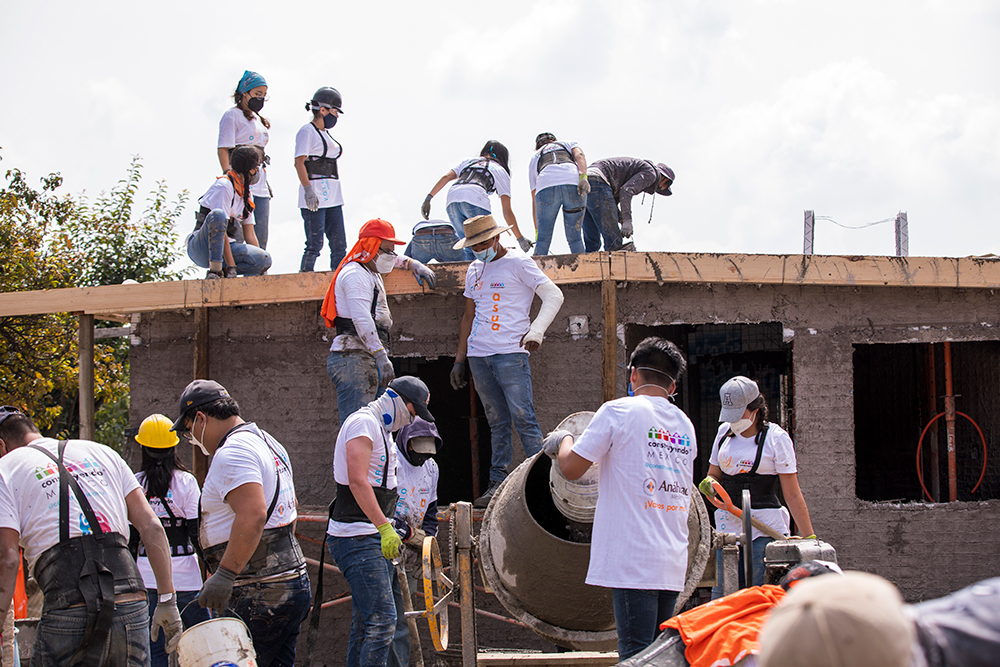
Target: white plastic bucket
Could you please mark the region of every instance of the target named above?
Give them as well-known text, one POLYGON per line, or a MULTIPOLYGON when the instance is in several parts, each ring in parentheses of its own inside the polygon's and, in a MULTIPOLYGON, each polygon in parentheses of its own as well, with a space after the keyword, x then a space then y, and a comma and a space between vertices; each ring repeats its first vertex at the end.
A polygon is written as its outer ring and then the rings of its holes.
MULTIPOLYGON (((598 496, 599 467, 595 463, 579 479, 571 481, 566 479, 559 470, 557 465, 551 466, 549 481, 554 504, 561 514, 571 520, 583 523, 592 523, 598 496)), ((594 412, 585 411, 569 415, 557 426, 557 430, 567 430, 576 437, 580 436, 593 418, 594 412)))
POLYGON ((213 619, 197 624, 182 633, 178 647, 178 662, 180 667, 257 667, 256 656, 247 626, 241 619, 228 617, 213 619))

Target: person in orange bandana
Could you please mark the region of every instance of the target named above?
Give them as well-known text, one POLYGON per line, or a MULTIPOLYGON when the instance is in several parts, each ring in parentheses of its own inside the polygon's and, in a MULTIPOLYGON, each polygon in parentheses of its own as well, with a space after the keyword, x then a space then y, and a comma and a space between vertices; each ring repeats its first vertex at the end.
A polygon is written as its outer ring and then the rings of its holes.
POLYGON ((200 208, 196 215, 196 225, 185 241, 189 257, 197 266, 209 269, 205 279, 229 278, 241 275, 262 275, 271 265, 271 255, 261 248, 256 236, 254 220, 251 216, 255 206, 251 188, 259 179, 262 173, 262 151, 259 147, 243 145, 233 149, 229 169, 224 176, 218 178, 199 200, 200 208))
POLYGON ((389 333, 392 323, 382 277, 395 269, 411 270, 418 283, 433 289, 437 283, 435 273, 420 262, 394 252, 394 246, 407 243, 395 237, 394 227, 383 219, 371 219, 361 227, 358 240, 340 263, 328 288, 321 310, 326 326, 337 330, 327 362, 327 370, 336 388, 340 423, 356 410, 375 400, 395 377, 393 368, 388 356, 389 333))

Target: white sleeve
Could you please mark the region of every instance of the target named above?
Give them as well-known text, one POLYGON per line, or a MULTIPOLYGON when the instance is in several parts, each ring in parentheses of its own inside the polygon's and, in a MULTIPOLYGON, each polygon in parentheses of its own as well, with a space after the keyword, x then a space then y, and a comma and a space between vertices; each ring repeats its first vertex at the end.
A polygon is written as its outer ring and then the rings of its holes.
POLYGON ((719 445, 724 429, 728 431, 728 424, 723 424, 714 438, 709 460, 710 465, 719 466, 719 445))
POLYGON ((536 190, 537 170, 537 164, 541 153, 537 150, 529 162, 528 170, 529 188, 532 192, 536 190))
POLYGON ((488 164, 490 169, 494 176, 494 185, 498 196, 511 196, 510 183, 510 176, 504 168, 497 163, 491 160, 488 164))
POLYGON ((342 311, 340 305, 346 297, 346 310, 350 315, 358 335, 369 352, 373 354, 384 346, 378 338, 374 320, 371 314, 371 300, 374 294, 370 285, 355 271, 345 273, 343 270, 336 280, 341 281, 342 293, 346 296, 338 298, 338 311, 342 311))
POLYGON ((312 155, 312 147, 314 131, 310 129, 311 122, 299 129, 296 135, 294 148, 295 152, 294 158, 312 155))
POLYGON ((6 478, 0 475, 0 528, 10 528, 20 533, 21 531, 18 510, 12 492, 8 487, 6 478))
POLYGON ((571 450, 590 462, 597 462, 605 455, 613 444, 614 432, 614 427, 617 420, 613 412, 613 407, 609 402, 600 407, 594 417, 581 435, 575 441, 571 450))
POLYGON ((234 115, 227 111, 221 118, 219 126, 218 148, 234 148, 236 145, 236 127, 234 115))
POLYGON ((783 430, 772 428, 774 435, 769 438, 772 449, 772 455, 776 474, 788 474, 797 472, 796 458, 792 442, 789 435, 783 430))

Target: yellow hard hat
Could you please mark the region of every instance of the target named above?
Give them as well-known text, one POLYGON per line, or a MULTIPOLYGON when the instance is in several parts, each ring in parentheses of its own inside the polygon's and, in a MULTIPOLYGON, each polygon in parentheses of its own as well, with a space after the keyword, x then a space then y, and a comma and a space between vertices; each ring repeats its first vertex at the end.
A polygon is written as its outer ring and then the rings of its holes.
POLYGON ((173 422, 163 414, 153 414, 143 420, 135 437, 136 441, 141 445, 154 449, 165 449, 174 447, 180 442, 177 434, 170 430, 173 422))

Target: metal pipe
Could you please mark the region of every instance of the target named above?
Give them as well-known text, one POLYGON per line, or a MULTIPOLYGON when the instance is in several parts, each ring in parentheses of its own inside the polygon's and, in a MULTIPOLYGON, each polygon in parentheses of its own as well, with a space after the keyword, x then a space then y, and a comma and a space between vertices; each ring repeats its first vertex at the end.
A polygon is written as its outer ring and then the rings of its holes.
MULTIPOLYGON (((341 571, 337 567, 331 564, 327 563, 323 563, 324 568, 340 575, 341 571)), ((308 564, 318 567, 320 565, 319 561, 306 557, 304 557, 304 561, 308 564)))
MULTIPOLYGON (((475 613, 484 617, 504 622, 523 628, 528 628, 528 626, 514 619, 512 619, 490 612, 476 608, 475 613)), ((452 601, 448 606, 455 608, 460 608, 460 604, 452 601)))
POLYGON ((352 600, 352 595, 346 595, 346 596, 329 601, 321 604, 321 609, 325 609, 342 604, 348 602, 352 600))
POLYGON ((951 349, 950 342, 945 340, 944 345, 945 379, 946 383, 945 408, 945 416, 947 432, 948 475, 949 489, 949 500, 953 502, 957 501, 957 466, 956 459, 955 412, 955 399, 953 387, 951 349))

